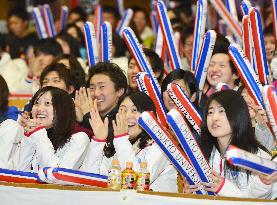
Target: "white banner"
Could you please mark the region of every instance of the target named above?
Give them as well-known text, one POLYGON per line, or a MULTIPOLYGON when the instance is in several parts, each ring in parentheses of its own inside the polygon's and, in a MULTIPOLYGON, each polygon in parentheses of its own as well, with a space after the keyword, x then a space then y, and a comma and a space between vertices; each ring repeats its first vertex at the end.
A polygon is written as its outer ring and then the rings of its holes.
POLYGON ((220 197, 198 196, 192 195, 160 193, 154 192, 150 194, 146 192, 144 193, 138 193, 135 191, 123 191, 119 192, 115 191, 108 191, 104 189, 98 189, 82 187, 61 186, 51 185, 24 185, 24 187, 20 184, 10 184, 0 183, 0 205, 32 205, 30 204, 38 205, 65 205, 74 204, 83 205, 88 204, 99 205, 97 204, 106 205, 143 205, 162 205, 185 205, 231 205, 235 204, 244 205, 253 205, 276 204, 276 201, 266 201, 258 200, 252 201, 243 199, 227 198, 220 197))

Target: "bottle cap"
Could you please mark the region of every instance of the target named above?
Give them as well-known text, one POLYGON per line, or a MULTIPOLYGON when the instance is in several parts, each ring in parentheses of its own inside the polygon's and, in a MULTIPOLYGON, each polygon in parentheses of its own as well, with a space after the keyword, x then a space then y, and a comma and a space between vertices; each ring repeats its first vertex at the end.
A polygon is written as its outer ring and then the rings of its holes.
POLYGON ((120 165, 119 160, 115 159, 112 160, 112 165, 115 166, 119 166, 120 165))
POLYGON ((145 162, 141 162, 140 165, 141 168, 146 168, 147 166, 147 162, 143 161, 145 162))
POLYGON ((131 162, 126 162, 126 167, 131 167, 132 168, 133 167, 133 163, 131 162))

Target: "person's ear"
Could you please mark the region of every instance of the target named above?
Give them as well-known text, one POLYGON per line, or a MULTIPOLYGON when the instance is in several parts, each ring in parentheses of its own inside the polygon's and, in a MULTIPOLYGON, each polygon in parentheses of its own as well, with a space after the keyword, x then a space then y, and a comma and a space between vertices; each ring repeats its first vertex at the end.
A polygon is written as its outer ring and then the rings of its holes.
POLYGON ((68 89, 67 90, 68 93, 71 94, 73 93, 75 89, 73 85, 70 85, 68 89))
POLYGON ((126 89, 123 88, 119 89, 117 92, 116 90, 116 95, 119 97, 121 97, 124 93, 125 90, 126 89))

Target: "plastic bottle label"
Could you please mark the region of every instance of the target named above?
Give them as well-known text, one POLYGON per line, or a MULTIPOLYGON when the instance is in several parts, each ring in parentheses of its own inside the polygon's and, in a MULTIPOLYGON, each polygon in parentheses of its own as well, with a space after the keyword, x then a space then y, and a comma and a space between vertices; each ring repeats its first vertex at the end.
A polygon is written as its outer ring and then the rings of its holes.
POLYGON ((120 189, 121 187, 121 175, 120 170, 116 169, 111 169, 110 171, 109 169, 108 176, 108 188, 115 189, 120 189))
POLYGON ((122 173, 122 189, 134 189, 135 187, 135 181, 136 177, 134 173, 122 173))
POLYGON ((135 188, 139 191, 146 191, 150 190, 150 174, 148 173, 138 173, 137 184, 137 188, 135 188))

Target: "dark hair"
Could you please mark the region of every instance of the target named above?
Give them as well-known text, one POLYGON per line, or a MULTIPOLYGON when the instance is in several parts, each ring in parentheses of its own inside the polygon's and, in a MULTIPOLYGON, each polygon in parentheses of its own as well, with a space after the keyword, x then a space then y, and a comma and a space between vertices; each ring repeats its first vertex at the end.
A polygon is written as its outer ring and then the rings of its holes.
POLYGON ((69 16, 74 13, 79 15, 79 18, 77 18, 83 21, 86 21, 86 15, 85 11, 80 7, 78 6, 74 8, 70 11, 68 16, 69 16))
POLYGON ((185 27, 182 31, 181 40, 182 44, 185 44, 188 37, 192 35, 193 35, 194 31, 194 27, 192 25, 190 26, 185 27))
POLYGON ((176 69, 168 74, 163 81, 161 87, 161 93, 165 92, 167 89, 168 84, 169 84, 175 80, 183 80, 188 88, 190 92, 191 96, 192 95, 195 93, 196 93, 196 97, 194 103, 193 103, 198 109, 199 94, 199 90, 198 83, 193 74, 189 71, 185 71, 181 69, 176 69))
POLYGON ((70 140, 71 136, 74 126, 76 117, 75 113, 75 109, 73 101, 70 95, 65 91, 61 89, 49 86, 39 89, 32 98, 30 104, 31 109, 41 96, 47 92, 50 92, 52 97, 52 102, 54 115, 53 124, 53 128, 48 129, 48 136, 52 143, 55 151, 56 151, 60 148, 61 148, 70 140))
POLYGON ((117 22, 120 18, 121 18, 119 12, 113 7, 108 6, 104 6, 103 9, 103 13, 107 13, 112 14, 115 18, 117 22))
POLYGON ((152 50, 147 48, 143 48, 143 52, 145 53, 146 57, 147 57, 149 58, 149 62, 151 66, 153 71, 156 72, 160 72, 160 74, 158 78, 156 79, 160 82, 162 80, 164 73, 164 65, 163 61, 158 55, 155 51, 152 50))
MULTIPOLYGON (((130 93, 129 95, 125 96, 123 100, 127 98, 131 98, 130 99, 134 104, 139 112, 141 113, 145 111, 150 111, 156 114, 156 109, 154 104, 152 100, 149 96, 142 92, 137 91, 137 92, 130 93)), ((142 128, 143 131, 134 139, 129 141, 133 144, 138 140, 139 140, 139 142, 138 147, 141 149, 145 148, 148 142, 151 138, 142 128)))
MULTIPOLYGON (((208 129, 207 124, 207 119, 208 109, 212 101, 217 101, 225 110, 226 116, 229 122, 232 132, 230 144, 252 153, 257 153, 260 146, 257 140, 256 140, 254 131, 252 127, 251 121, 247 105, 242 96, 239 95, 236 91, 230 90, 225 91, 217 92, 210 96, 204 109, 204 116, 202 124, 200 144, 204 155, 209 160, 211 156, 214 147, 220 152, 219 146, 216 138, 212 136, 208 129)), ((224 168, 225 174, 228 171, 240 171, 240 169, 229 164, 229 163, 226 159, 224 168)), ((249 175, 249 173, 246 174, 249 175)))
POLYGON ((49 38, 45 39, 42 39, 38 40, 37 44, 34 49, 35 51, 35 55, 38 55, 40 53, 48 54, 50 55, 57 56, 63 53, 62 49, 59 43, 53 38, 49 38))
POLYGON ((7 112, 8 108, 8 104, 9 90, 8 86, 4 78, 0 75, 0 115, 2 115, 7 112))
POLYGON ((113 32, 112 35, 112 43, 115 49, 113 56, 114 58, 121 57, 126 55, 127 47, 124 41, 117 33, 113 32))
POLYGON ((78 36, 76 40, 77 40, 80 45, 80 47, 83 47, 85 44, 85 42, 83 34, 81 29, 74 23, 70 23, 69 25, 68 23, 65 29, 66 34, 67 32, 70 28, 74 28, 76 30, 77 34, 77 36, 78 36))
POLYGON ((75 56, 74 56, 70 54, 63 54, 54 59, 53 63, 57 63, 61 60, 66 59, 69 61, 70 79, 70 85, 73 85, 74 89, 74 90, 78 90, 86 85, 85 77, 85 73, 81 65, 75 56))
POLYGON ((90 68, 89 72, 89 76, 87 82, 87 87, 89 87, 90 81, 93 76, 98 74, 102 74, 108 76, 114 84, 116 92, 122 88, 124 89, 124 93, 123 96, 126 92, 128 87, 127 79, 124 73, 124 72, 117 64, 108 62, 100 62, 95 65, 95 66, 90 68))
POLYGON ((8 15, 8 19, 12 17, 13 16, 15 16, 23 20, 24 21, 29 21, 29 17, 27 11, 25 9, 18 7, 13 9, 10 11, 9 11, 8 15))
POLYGON ((80 47, 78 42, 77 39, 76 39, 67 33, 64 32, 60 33, 56 36, 56 39, 58 39, 58 38, 67 43, 70 49, 70 54, 75 56, 76 57, 80 57, 80 50, 79 52, 80 47))
POLYGON ((270 24, 263 29, 263 35, 266 36, 268 35, 273 36, 274 34, 273 23, 270 24))
POLYGON ((70 85, 71 85, 70 80, 70 73, 69 69, 67 69, 65 65, 61 63, 53 63, 49 65, 42 71, 40 78, 40 83, 41 87, 45 78, 50 72, 57 72, 60 79, 64 80, 65 84, 67 89, 69 89, 70 85))

